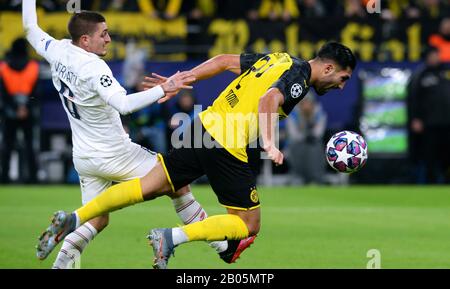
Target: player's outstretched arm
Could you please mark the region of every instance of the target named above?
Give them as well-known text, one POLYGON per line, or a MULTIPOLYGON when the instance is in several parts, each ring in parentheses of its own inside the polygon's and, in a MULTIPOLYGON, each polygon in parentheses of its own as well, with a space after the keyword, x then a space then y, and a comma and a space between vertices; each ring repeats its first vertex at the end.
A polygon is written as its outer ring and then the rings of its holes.
POLYGON ((37 22, 36 5, 36 0, 22 0, 22 17, 24 30, 26 34, 26 38, 38 54, 42 56, 48 60, 50 56, 48 50, 50 43, 56 39, 50 36, 46 33, 39 27, 37 22))
POLYGON ((162 103, 172 98, 182 89, 192 89, 192 87, 187 84, 194 82, 195 80, 191 72, 178 72, 170 77, 163 83, 152 88, 144 91, 132 94, 126 95, 124 90, 108 97, 108 93, 103 91, 109 89, 99 86, 99 95, 109 104, 123 115, 131 113, 141 109, 157 101, 162 103))
POLYGON ((189 85, 187 85, 193 83, 196 79, 193 73, 191 72, 177 72, 176 74, 168 78, 165 82, 161 84, 161 86, 164 91, 164 97, 158 100, 158 103, 162 103, 172 98, 182 89, 192 89, 193 87, 189 85))
POLYGON ((241 73, 240 62, 240 55, 224 54, 213 57, 208 60, 193 68, 190 72, 192 72, 197 80, 202 80, 210 78, 221 73, 225 71, 230 71, 234 73, 239 75, 241 73))
MULTIPOLYGON (((193 75, 195 77, 195 81, 207 79, 212 77, 225 71, 229 71, 237 74, 241 74, 240 61, 240 55, 223 54, 214 57, 202 63, 191 70, 190 71, 193 75)), ((149 89, 161 84, 167 81, 167 77, 162 76, 154 73, 149 77, 145 77, 142 83, 143 89, 149 89)))

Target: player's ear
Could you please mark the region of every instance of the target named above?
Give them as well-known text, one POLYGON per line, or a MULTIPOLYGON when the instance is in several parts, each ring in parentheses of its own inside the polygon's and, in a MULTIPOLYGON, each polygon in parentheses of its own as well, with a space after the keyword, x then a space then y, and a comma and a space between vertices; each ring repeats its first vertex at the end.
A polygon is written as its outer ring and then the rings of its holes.
POLYGON ((335 71, 336 68, 334 64, 330 62, 326 62, 324 65, 324 72, 326 75, 330 74, 335 71))
POLYGON ((82 35, 79 40, 78 43, 83 47, 88 47, 89 45, 89 35, 82 35))

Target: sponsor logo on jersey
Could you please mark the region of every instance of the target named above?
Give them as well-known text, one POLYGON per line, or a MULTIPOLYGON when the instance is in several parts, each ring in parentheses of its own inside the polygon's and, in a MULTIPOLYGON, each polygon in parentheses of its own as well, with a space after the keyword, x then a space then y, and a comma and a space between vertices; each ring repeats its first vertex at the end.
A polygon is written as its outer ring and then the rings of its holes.
POLYGON ((226 98, 230 106, 233 108, 236 106, 239 101, 239 99, 235 93, 234 94, 233 90, 230 90, 228 94, 227 93, 226 98))

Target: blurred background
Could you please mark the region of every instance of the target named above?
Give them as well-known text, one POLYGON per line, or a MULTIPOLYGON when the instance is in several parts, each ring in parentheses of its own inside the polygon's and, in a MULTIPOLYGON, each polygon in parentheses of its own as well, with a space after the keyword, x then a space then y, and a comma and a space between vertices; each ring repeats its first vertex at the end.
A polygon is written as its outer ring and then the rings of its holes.
MULTIPOLYGON (((210 57, 223 53, 257 52, 262 53, 285 51, 294 56, 309 60, 323 43, 334 39, 350 47, 360 59, 357 68, 344 90, 318 97, 312 92, 301 102, 288 119, 280 123, 280 147, 286 155, 286 163, 280 168, 260 159, 258 148, 249 151, 261 184, 269 185, 336 184, 442 184, 450 181, 450 0, 380 1, 356 0, 255 0, 249 1, 213 0, 81 0, 81 9, 101 11, 106 18, 113 41, 106 59, 116 77, 129 92, 139 91, 142 76, 153 72, 166 75, 191 68, 210 57), (350 130, 362 133, 369 145, 369 161, 361 171, 350 176, 336 173, 327 166, 324 152, 325 144, 331 135, 342 130, 350 130)), ((49 66, 25 43, 21 20, 21 0, 0 0, 0 119, 1 183, 79 183, 72 163, 70 126, 58 95, 52 84, 49 66)), ((165 105, 153 105, 122 119, 133 141, 159 152, 170 151, 170 135, 180 125, 177 119, 171 119, 176 112, 183 112, 195 117, 194 103, 206 108, 234 76, 230 72, 196 84, 193 91, 184 91, 165 105)), ((67 1, 38 0, 39 26, 57 39, 68 37, 66 25, 70 15, 66 9, 67 1)))

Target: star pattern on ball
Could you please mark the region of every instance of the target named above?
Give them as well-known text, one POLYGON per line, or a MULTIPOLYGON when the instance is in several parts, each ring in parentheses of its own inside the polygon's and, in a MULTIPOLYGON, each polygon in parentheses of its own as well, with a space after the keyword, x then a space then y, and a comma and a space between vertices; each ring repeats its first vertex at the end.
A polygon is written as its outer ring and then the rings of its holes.
POLYGON ((340 161, 344 162, 346 164, 348 163, 348 159, 354 156, 353 154, 349 154, 346 149, 345 149, 341 151, 335 150, 335 151, 337 155, 337 159, 335 160, 335 164, 336 163, 340 161))

